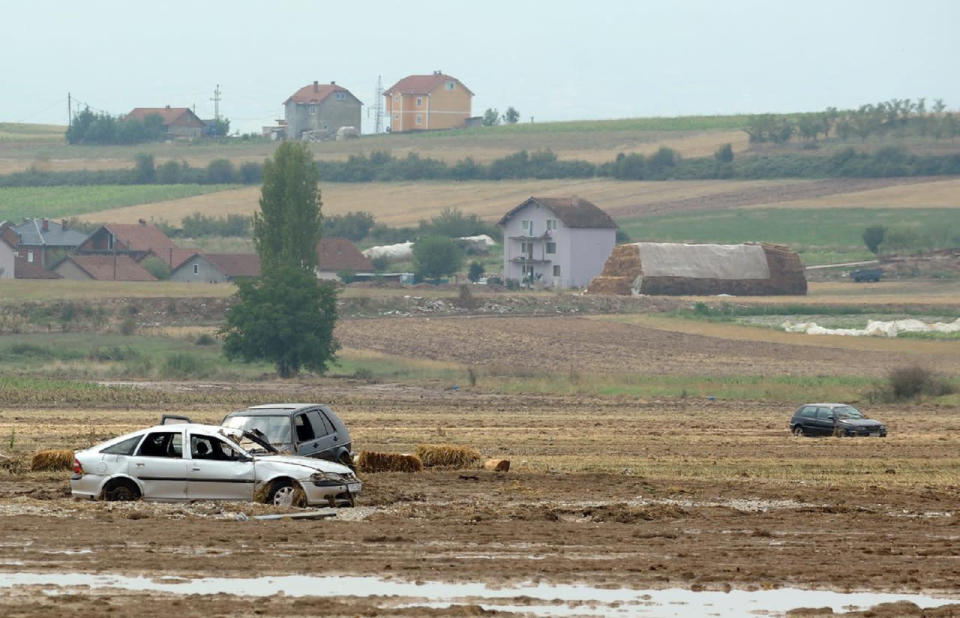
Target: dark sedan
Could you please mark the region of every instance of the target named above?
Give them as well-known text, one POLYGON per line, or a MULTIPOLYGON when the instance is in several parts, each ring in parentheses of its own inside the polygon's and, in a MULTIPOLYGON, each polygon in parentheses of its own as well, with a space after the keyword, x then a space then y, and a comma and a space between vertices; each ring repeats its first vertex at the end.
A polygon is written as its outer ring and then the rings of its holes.
POLYGON ((876 420, 866 418, 859 410, 847 404, 835 403, 810 403, 799 407, 793 415, 790 422, 790 430, 796 436, 828 436, 833 435, 849 437, 858 436, 870 436, 887 437, 887 428, 885 424, 876 420))

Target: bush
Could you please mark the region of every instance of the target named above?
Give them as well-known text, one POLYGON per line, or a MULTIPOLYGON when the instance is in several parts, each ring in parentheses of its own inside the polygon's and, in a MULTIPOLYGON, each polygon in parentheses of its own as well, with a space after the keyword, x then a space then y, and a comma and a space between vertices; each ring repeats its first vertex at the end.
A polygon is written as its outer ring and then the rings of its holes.
POLYGON ((468 273, 468 279, 472 282, 476 283, 483 276, 484 272, 484 268, 481 262, 476 261, 472 261, 469 266, 468 273))
POLYGON ((141 266, 157 279, 162 280, 168 279, 171 273, 171 268, 165 261, 155 256, 150 255, 141 262, 141 266))
POLYGON ((163 377, 176 377, 180 378, 195 377, 202 377, 201 372, 202 366, 199 360, 193 355, 184 353, 177 353, 170 356, 165 360, 162 371, 163 377))
POLYGON ((121 334, 126 336, 130 336, 136 333, 137 328, 137 324, 135 319, 131 316, 124 319, 121 323, 119 329, 121 334))
POLYGON ((203 333, 197 337, 196 341, 196 345, 201 346, 205 346, 212 345, 216 343, 216 339, 212 335, 207 333, 203 333))
POLYGON ((951 394, 957 389, 941 375, 919 366, 911 366, 891 370, 887 377, 886 382, 867 394, 868 400, 883 402, 898 402, 912 400, 922 396, 936 397, 951 394))
POLYGON ((871 253, 877 254, 879 249, 879 245, 883 242, 886 231, 885 227, 881 225, 873 225, 866 228, 863 233, 862 237, 866 246, 871 253))

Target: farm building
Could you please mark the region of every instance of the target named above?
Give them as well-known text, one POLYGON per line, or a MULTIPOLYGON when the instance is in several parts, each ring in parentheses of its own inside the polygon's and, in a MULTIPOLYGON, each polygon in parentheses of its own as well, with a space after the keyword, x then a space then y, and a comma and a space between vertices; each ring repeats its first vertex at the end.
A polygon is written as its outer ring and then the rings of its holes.
POLYGON ((160 117, 169 137, 200 138, 206 129, 206 124, 188 107, 170 107, 169 105, 161 108, 135 108, 125 117, 132 119, 143 120, 150 116, 156 115, 160 117))
POLYGON ((608 259, 600 275, 591 281, 588 292, 594 294, 645 295, 799 295, 806 294, 807 284, 803 265, 798 255, 784 246, 766 243, 730 245, 662 243, 642 242, 617 246, 608 259))
POLYGON ((330 139, 337 135, 338 130, 344 127, 360 128, 362 103, 348 90, 331 82, 325 85, 316 81, 296 91, 284 102, 286 139, 330 139))
POLYGON ((17 237, 17 254, 19 258, 29 263, 35 263, 44 268, 48 268, 58 262, 65 255, 79 246, 87 237, 86 233, 79 230, 71 229, 66 221, 58 222, 43 218, 25 218, 20 224, 10 227, 17 237))
POLYGON ((397 132, 448 129, 464 127, 471 113, 471 101, 474 93, 455 77, 444 74, 440 71, 435 71, 430 75, 411 75, 403 78, 384 92, 386 113, 390 119, 390 131, 397 132))
POLYGON ((547 198, 531 197, 504 215, 497 224, 503 228, 504 264, 504 277, 530 285, 555 288, 584 287, 600 272, 616 241, 616 225, 609 215, 591 202, 577 197, 547 198))
POLYGON ((193 253, 188 250, 180 250, 163 231, 141 219, 138 224, 105 224, 89 235, 77 248, 77 254, 100 254, 104 255, 121 254, 127 255, 138 261, 151 254, 165 261, 173 268, 193 253))
POLYGON ((338 279, 338 273, 347 272, 354 274, 372 274, 374 270, 371 260, 357 249, 355 245, 348 239, 331 237, 333 238, 322 238, 317 244, 317 262, 316 273, 318 278, 327 280, 338 279))

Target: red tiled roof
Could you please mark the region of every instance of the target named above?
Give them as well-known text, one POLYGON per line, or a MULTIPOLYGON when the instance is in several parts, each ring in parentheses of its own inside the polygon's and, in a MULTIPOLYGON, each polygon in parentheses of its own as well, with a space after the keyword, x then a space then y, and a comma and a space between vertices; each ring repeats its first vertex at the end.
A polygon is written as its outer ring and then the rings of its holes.
POLYGON ((461 82, 457 78, 437 72, 430 75, 413 75, 403 78, 384 92, 384 96, 390 96, 394 94, 428 94, 441 87, 447 82, 452 80, 458 84, 471 95, 475 94, 461 82))
POLYGON ((508 219, 520 210, 532 203, 537 203, 553 211, 556 215, 567 227, 578 228, 617 228, 616 224, 607 213, 592 203, 579 197, 546 198, 530 197, 518 206, 512 209, 499 220, 498 225, 505 225, 508 219))
POLYGON ((134 108, 125 118, 132 119, 142 120, 147 116, 156 114, 162 118, 164 127, 172 125, 202 127, 206 125, 190 108, 184 107, 168 107, 157 108, 134 108))
POLYGON ((152 254, 167 264, 173 271, 194 256, 203 252, 198 249, 192 248, 183 248, 169 247, 164 249, 151 250, 152 254))
POLYGON ((356 99, 352 93, 348 90, 331 82, 330 84, 320 84, 316 81, 301 88, 288 98, 285 104, 289 102, 300 103, 319 103, 335 92, 344 92, 356 99))
POLYGON ((370 272, 374 270, 372 262, 357 249, 350 240, 343 238, 322 238, 317 245, 318 270, 332 272, 348 270, 356 272, 370 272))
POLYGON ((58 279, 62 278, 60 274, 46 269, 36 262, 30 262, 16 255, 14 269, 14 277, 17 279, 58 279))
POLYGON ((127 255, 73 255, 67 257, 65 261, 71 261, 93 279, 103 281, 115 280, 120 281, 153 281, 157 279, 127 255))
POLYGON ((261 274, 260 265, 260 259, 258 254, 247 254, 203 253, 203 257, 216 267, 220 272, 229 277, 256 277, 261 274))
POLYGON ((176 245, 159 229, 153 225, 142 223, 135 224, 107 224, 103 226, 110 232, 131 251, 152 251, 159 256, 164 255, 167 249, 177 249, 176 245))

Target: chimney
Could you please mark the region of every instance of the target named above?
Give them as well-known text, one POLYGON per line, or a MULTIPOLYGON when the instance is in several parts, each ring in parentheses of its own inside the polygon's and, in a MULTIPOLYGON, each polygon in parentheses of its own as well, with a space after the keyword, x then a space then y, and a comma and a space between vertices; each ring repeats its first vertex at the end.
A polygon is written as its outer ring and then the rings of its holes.
POLYGON ((42 221, 41 227, 42 231, 46 232, 49 231, 49 221, 45 218, 43 218, 42 221))
POLYGON ((313 90, 314 92, 318 92, 318 81, 315 80, 313 83, 313 90))
POLYGON ((332 85, 336 85, 335 81, 331 80, 330 84, 332 85))
POLYGON ((169 110, 170 109, 170 105, 169 104, 165 106, 166 107, 164 108, 169 110))

